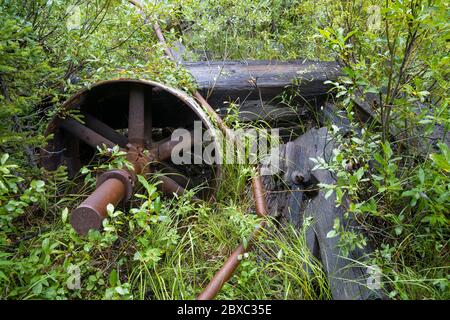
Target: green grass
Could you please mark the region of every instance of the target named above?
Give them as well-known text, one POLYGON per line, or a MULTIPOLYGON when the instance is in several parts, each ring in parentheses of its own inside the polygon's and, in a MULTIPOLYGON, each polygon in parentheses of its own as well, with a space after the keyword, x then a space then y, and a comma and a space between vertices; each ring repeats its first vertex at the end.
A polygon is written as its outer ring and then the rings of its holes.
MULTIPOLYGON (((78 185, 63 179, 56 181, 53 188, 50 183, 45 187, 58 193, 45 198, 45 212, 42 218, 29 216, 35 222, 46 226, 44 230, 10 248, 3 246, 0 257, 1 287, 0 296, 4 298, 25 299, 45 298, 50 299, 102 299, 195 299, 238 244, 248 238, 260 221, 253 213, 251 194, 248 183, 254 171, 245 165, 237 166, 228 165, 223 168, 223 178, 225 182, 218 191, 214 201, 199 204, 191 201, 193 193, 189 192, 184 196, 172 199, 161 199, 161 208, 147 207, 144 215, 129 213, 130 208, 118 208, 111 212, 103 232, 91 231, 87 237, 78 236, 68 222, 68 212, 93 189, 93 173, 87 171, 77 179, 78 185), (79 268, 81 277, 81 290, 71 290, 66 285, 71 281, 70 264, 79 268)), ((274 224, 270 224, 255 243, 255 251, 244 256, 240 267, 218 295, 219 299, 325 299, 330 297, 325 275, 306 247, 303 234, 288 228, 282 232, 274 224)), ((147 196, 154 205, 159 202, 160 196, 150 183, 147 189, 142 187, 135 192, 147 196)), ((141 211, 142 200, 135 197, 130 205, 141 211)), ((25 229, 23 225, 18 227, 17 232, 25 229)))
MULTIPOLYGON (((68 223, 68 213, 94 189, 94 172, 86 171, 73 181, 68 180, 62 167, 55 173, 44 172, 31 164, 24 148, 44 147, 43 133, 50 117, 58 112, 60 104, 73 92, 99 80, 117 77, 147 78, 189 91, 195 86, 187 72, 164 57, 150 27, 125 2, 112 2, 105 8, 101 2, 81 1, 81 6, 89 21, 79 30, 67 30, 63 22, 69 2, 53 2, 52 6, 29 6, 27 1, 2 1, 0 29, 3 47, 0 61, 2 89, 0 100, 6 106, 0 114, 1 166, 0 174, 0 299, 194 299, 239 243, 247 239, 259 221, 255 216, 249 184, 254 169, 246 165, 222 166, 223 180, 214 200, 201 204, 192 203, 190 194, 177 199, 162 198, 151 185, 137 191, 145 196, 148 206, 143 206, 144 199, 133 198, 131 205, 112 210, 103 232, 92 232, 86 237, 79 237, 68 223), (75 266, 81 275, 81 289, 71 290, 66 285, 73 280, 70 266, 75 266)), ((351 100, 354 88, 361 86, 382 96, 391 88, 385 107, 393 113, 382 121, 384 139, 389 125, 397 125, 405 134, 390 146, 367 147, 381 130, 372 126, 361 139, 349 143, 336 165, 341 189, 351 195, 352 202, 363 205, 358 219, 369 232, 376 249, 370 260, 382 268, 385 294, 395 299, 450 299, 448 242, 449 236, 448 203, 450 159, 445 148, 428 155, 413 154, 398 142, 417 133, 406 130, 423 122, 427 131, 438 122, 448 132, 448 56, 445 45, 448 26, 446 3, 442 0, 386 2, 386 21, 399 43, 392 45, 383 30, 367 31, 368 6, 381 3, 374 1, 271 1, 223 1, 174 0, 148 7, 152 18, 159 17, 169 43, 180 40, 195 57, 222 59, 288 59, 299 58, 342 59, 347 65, 347 78, 339 87, 340 102, 350 117, 354 117, 351 100), (377 173, 383 180, 358 181, 350 171, 339 168, 347 160, 363 164, 365 178, 377 173), (414 113, 417 103, 428 105, 434 112, 431 117, 414 113), (380 173, 365 165, 374 161, 375 154, 379 154, 380 173), (415 34, 421 37, 410 46, 410 55, 402 46, 415 34), (421 27, 417 34, 409 28, 421 27), (397 156, 409 160, 399 162, 397 156)), ((303 231, 271 222, 217 298, 224 299, 331 299, 327 279, 320 266, 307 249, 303 231)), ((231 127, 245 128, 250 125, 239 123, 235 105, 225 119, 231 127)), ((313 109, 310 123, 301 117, 296 123, 304 130, 319 122, 313 109)), ((283 96, 284 105, 290 106, 296 92, 283 96)), ((261 121, 257 127, 269 127, 261 121)))

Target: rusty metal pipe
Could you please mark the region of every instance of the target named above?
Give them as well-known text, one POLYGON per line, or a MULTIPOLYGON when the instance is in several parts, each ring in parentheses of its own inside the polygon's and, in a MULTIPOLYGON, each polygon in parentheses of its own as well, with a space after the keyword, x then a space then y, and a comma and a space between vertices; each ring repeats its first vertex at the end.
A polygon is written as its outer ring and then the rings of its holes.
POLYGON ((267 202, 265 197, 265 193, 264 186, 261 179, 259 172, 257 172, 257 173, 252 179, 252 187, 253 195, 255 203, 255 210, 256 214, 260 217, 265 217, 268 213, 267 202))
MULTIPOLYGON (((158 186, 159 190, 164 193, 168 195, 172 195, 175 194, 179 196, 182 196, 186 191, 183 187, 174 180, 172 178, 162 175, 158 177, 161 182, 158 186)), ((194 196, 193 195, 192 199, 195 203, 201 201, 198 197, 194 196)))
POLYGON ((116 178, 110 178, 104 182, 79 206, 72 212, 71 219, 71 224, 78 233, 84 235, 91 229, 99 230, 102 226, 102 222, 107 216, 107 205, 111 203, 115 206, 125 197, 126 191, 126 187, 122 181, 116 178))
POLYGON ((235 136, 233 132, 229 129, 223 120, 200 93, 198 91, 194 91, 194 96, 201 105, 203 107, 207 110, 209 115, 213 117, 216 122, 221 130, 225 135, 227 139, 233 141, 235 140, 235 136))
POLYGON ((94 148, 101 146, 104 144, 108 147, 111 148, 115 146, 115 144, 101 135, 72 118, 67 118, 62 120, 60 126, 65 130, 69 132, 87 144, 94 148))
POLYGON ((194 140, 194 135, 192 131, 181 136, 182 139, 178 141, 169 139, 163 142, 156 145, 149 150, 150 154, 158 161, 163 161, 169 159, 171 156, 172 150, 177 146, 182 149, 186 149, 193 145, 195 141, 194 140))
POLYGON ((107 216, 107 205, 111 203, 115 206, 120 202, 131 197, 134 183, 134 175, 124 170, 112 170, 104 173, 98 177, 96 190, 73 211, 71 215, 71 224, 76 231, 80 234, 86 234, 91 229, 101 230, 102 222, 107 216))
MULTIPOLYGON (((252 246, 252 242, 257 238, 259 234, 264 228, 266 224, 266 220, 263 220, 251 236, 246 248, 242 243, 236 248, 221 268, 217 272, 210 281, 206 288, 201 292, 197 298, 197 300, 209 300, 214 299, 226 282, 230 279, 234 272, 240 264, 239 256, 242 255, 250 250, 252 246)), ((255 199, 255 208, 256 214, 260 217, 265 217, 267 214, 267 203, 265 200, 265 191, 258 171, 257 175, 253 177, 252 182, 254 201, 255 199)))
POLYGON ((250 251, 253 245, 253 242, 264 228, 267 222, 262 221, 258 227, 253 233, 250 238, 250 239, 246 248, 242 243, 235 249, 227 260, 220 269, 216 273, 210 281, 205 289, 197 296, 197 300, 210 300, 215 298, 222 288, 225 283, 230 279, 234 272, 240 264, 242 257, 246 252, 250 251))
POLYGON ((158 186, 160 190, 164 193, 168 194, 172 194, 174 193, 181 196, 185 193, 185 189, 180 185, 172 179, 166 176, 162 175, 158 177, 161 182, 158 186))

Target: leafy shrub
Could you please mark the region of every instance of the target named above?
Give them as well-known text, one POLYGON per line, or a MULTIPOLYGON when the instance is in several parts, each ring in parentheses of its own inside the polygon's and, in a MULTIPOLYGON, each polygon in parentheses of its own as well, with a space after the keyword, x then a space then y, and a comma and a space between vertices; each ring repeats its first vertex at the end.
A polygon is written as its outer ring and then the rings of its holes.
MULTIPOLYGON (((439 141, 435 147, 427 141, 437 126, 441 126, 444 140, 448 127, 448 83, 444 80, 448 75, 448 59, 444 44, 449 25, 446 18, 446 3, 441 1, 388 1, 380 7, 380 27, 374 30, 365 23, 370 2, 354 7, 355 2, 348 2, 348 8, 333 21, 341 27, 321 29, 322 35, 343 65, 344 77, 334 84, 339 105, 346 110, 353 123, 349 133, 344 136, 336 127, 333 135, 340 145, 334 152, 329 162, 317 158, 318 167, 328 168, 336 174, 337 185, 322 185, 330 192, 336 192, 338 205, 345 195, 351 199, 349 210, 364 227, 376 248, 371 263, 380 266, 384 276, 384 288, 389 296, 405 299, 418 298, 448 298, 449 288, 448 261, 449 221, 450 204, 449 199, 450 178, 448 172, 448 145, 439 141), (374 102, 368 99, 376 125, 361 129, 357 116, 358 104, 369 95, 375 96, 374 102), (355 17, 350 20, 348 15, 352 11, 355 17)), ((341 245, 348 251, 367 242, 362 236, 342 229, 337 223, 328 236, 341 236, 341 245)))

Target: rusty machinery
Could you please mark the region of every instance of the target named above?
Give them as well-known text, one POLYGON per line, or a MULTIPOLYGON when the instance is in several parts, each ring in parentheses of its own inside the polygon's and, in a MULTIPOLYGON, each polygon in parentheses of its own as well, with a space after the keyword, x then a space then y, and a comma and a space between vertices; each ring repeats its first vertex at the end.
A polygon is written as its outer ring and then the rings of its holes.
MULTIPOLYGON (((47 135, 54 134, 49 144, 42 154, 43 164, 47 169, 52 170, 63 164, 67 166, 70 176, 74 176, 79 170, 82 164, 88 163, 94 156, 98 147, 104 145, 111 148, 117 145, 127 153, 127 159, 134 165, 134 170, 110 170, 97 177, 97 189, 71 213, 71 224, 78 233, 85 234, 90 229, 99 229, 107 215, 106 206, 110 203, 116 205, 120 202, 127 201, 132 195, 136 174, 144 174, 161 172, 165 175, 158 175, 160 190, 168 195, 181 194, 188 188, 203 185, 201 197, 206 198, 213 193, 220 178, 220 165, 214 165, 184 168, 171 163, 170 156, 173 149, 178 143, 193 145, 200 142, 194 140, 190 131, 190 138, 181 137, 180 141, 172 141, 169 134, 176 128, 191 129, 195 120, 201 121, 203 129, 214 130, 211 118, 230 142, 236 138, 219 116, 198 91, 194 93, 195 100, 184 92, 152 81, 119 79, 101 82, 71 97, 63 106, 64 110, 78 109, 83 117, 84 124, 69 116, 63 118, 57 117, 52 120, 47 130, 47 135)), ((240 255, 251 249, 251 241, 248 246, 240 244, 217 272, 196 299, 200 300, 213 299, 232 275, 240 263, 240 255)), ((261 217, 266 216, 268 211, 263 184, 258 170, 252 181, 252 187, 256 214, 261 217)), ((158 23, 154 23, 153 27, 158 39, 163 45, 167 56, 173 60, 171 52, 168 48, 158 23)), ((148 20, 139 1, 128 1, 138 7, 146 24, 148 20)), ((252 239, 256 238, 265 225, 264 219, 253 234, 252 239)), ((216 151, 221 148, 216 140, 216 151)))
MULTIPOLYGON (((43 155, 44 166, 51 170, 63 164, 67 165, 70 176, 74 176, 83 164, 88 163, 95 155, 98 146, 105 145, 110 148, 117 145, 127 153, 127 159, 134 165, 134 170, 113 170, 105 172, 98 177, 96 190, 71 213, 71 223, 77 232, 84 234, 90 229, 100 229, 103 219, 107 216, 106 207, 109 203, 116 205, 120 202, 126 201, 132 197, 136 174, 147 174, 164 173, 163 175, 155 175, 161 182, 159 186, 161 191, 169 195, 182 194, 187 189, 201 185, 205 186, 199 196, 205 198, 213 194, 220 177, 220 165, 181 166, 171 163, 171 151, 180 143, 187 149, 200 142, 193 140, 192 131, 188 131, 179 141, 172 141, 169 136, 173 130, 179 128, 191 129, 195 120, 201 121, 203 129, 214 129, 214 122, 229 141, 235 140, 233 133, 199 92, 194 92, 195 100, 183 92, 152 81, 119 79, 97 83, 92 88, 72 96, 64 105, 65 110, 75 109, 80 110, 84 124, 69 116, 62 118, 54 118, 46 133, 54 135, 43 155)), ((196 297, 200 300, 213 299, 232 275, 240 263, 240 256, 251 249, 252 242, 266 225, 264 219, 254 232, 247 246, 239 244, 201 293, 196 297)), ((256 174, 252 179, 252 187, 256 214, 263 219, 268 212, 265 190, 257 167, 256 174)), ((159 25, 155 22, 153 29, 168 58, 175 59, 165 40, 159 25)), ((290 178, 297 188, 304 184, 302 172, 294 171, 290 178)), ((145 24, 150 23, 139 0, 128 0, 138 8, 144 19, 145 24)), ((215 140, 217 151, 221 148, 215 140)), ((301 202, 301 194, 296 201, 301 202)))
MULTIPOLYGON (((85 90, 72 96, 63 106, 65 116, 57 116, 49 124, 46 134, 52 136, 47 147, 41 152, 42 165, 49 170, 54 170, 61 165, 67 166, 70 177, 74 177, 83 165, 88 163, 95 157, 99 146, 111 148, 118 146, 127 154, 127 160, 133 164, 134 170, 119 169, 107 171, 97 177, 96 190, 76 208, 71 213, 71 224, 78 233, 85 234, 91 229, 100 229, 103 221, 107 216, 107 205, 125 202, 131 198, 137 174, 149 175, 153 173, 160 180, 159 189, 166 195, 183 194, 186 189, 202 185, 197 196, 206 199, 213 195, 221 176, 220 165, 176 165, 171 162, 171 153, 175 146, 192 151, 194 145, 202 141, 195 141, 192 129, 195 121, 201 121, 203 130, 215 129, 209 117, 211 108, 204 99, 198 98, 201 106, 192 98, 183 92, 152 81, 119 79, 100 82, 85 90), (186 133, 177 141, 171 140, 171 133, 178 128, 184 128, 186 133), (76 114, 83 122, 78 121, 69 114, 76 114)), ((240 264, 239 256, 251 248, 239 245, 211 280, 198 299, 213 299, 240 264)), ((267 211, 263 185, 257 174, 252 180, 252 184, 256 213, 263 218, 267 211)), ((233 134, 215 113, 211 115, 228 139, 234 139, 233 134)), ((251 238, 255 238, 265 224, 264 220, 251 238)), ((220 149, 219 142, 214 140, 216 147, 220 149)))
POLYGON ((187 189, 202 185, 197 195, 202 198, 208 198, 212 193, 220 176, 220 166, 203 164, 181 165, 171 163, 171 153, 175 146, 191 151, 195 144, 202 141, 195 141, 192 131, 195 121, 201 121, 203 131, 214 128, 205 112, 195 101, 185 93, 155 82, 143 80, 121 80, 102 81, 72 97, 63 106, 64 114, 70 115, 54 118, 46 132, 54 135, 43 155, 43 163, 46 168, 51 170, 60 165, 66 165, 70 176, 74 177, 82 165, 89 163, 95 155, 98 147, 105 146, 112 149, 116 145, 126 152, 126 158, 133 165, 134 170, 123 169, 106 171, 98 177, 96 190, 71 213, 71 224, 78 233, 85 234, 91 229, 101 229, 102 221, 107 215, 106 206, 110 203, 114 205, 129 200, 132 195, 136 174, 147 175, 153 173, 158 173, 157 177, 160 181, 159 187, 162 192, 170 195, 174 193, 181 194, 187 189), (177 142, 171 139, 171 133, 178 128, 187 129, 177 142), (70 116, 73 109, 77 109, 77 115, 83 123, 70 116))

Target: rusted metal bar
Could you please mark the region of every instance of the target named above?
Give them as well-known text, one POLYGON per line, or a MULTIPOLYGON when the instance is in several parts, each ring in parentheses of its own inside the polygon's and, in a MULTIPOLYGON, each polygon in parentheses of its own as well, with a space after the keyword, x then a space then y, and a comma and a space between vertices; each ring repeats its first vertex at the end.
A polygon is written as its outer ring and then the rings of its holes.
POLYGON ((211 300, 215 298, 222 288, 225 283, 230 279, 234 272, 240 264, 242 257, 246 252, 250 251, 253 245, 253 242, 264 228, 267 222, 262 221, 258 227, 251 236, 246 248, 243 244, 239 245, 233 252, 223 265, 216 273, 210 281, 205 289, 197 296, 197 300, 211 300))
MULTIPOLYGON (((210 300, 215 298, 225 283, 229 280, 240 263, 242 255, 250 250, 252 246, 252 242, 258 237, 259 233, 266 225, 266 221, 264 219, 251 236, 246 248, 242 243, 238 246, 220 269, 216 273, 210 281, 206 288, 201 292, 197 298, 197 300, 210 300)), ((268 211, 267 207, 267 203, 265 200, 265 193, 263 184, 259 172, 252 179, 253 194, 255 203, 255 208, 256 214, 260 217, 265 217, 268 211)))
POLYGON ((165 52, 165 54, 173 60, 175 61, 176 60, 171 50, 167 44, 165 40, 165 38, 158 23, 156 22, 153 26, 154 31, 157 37, 159 42, 163 45, 163 48, 165 52))
MULTIPOLYGON (((233 253, 224 265, 213 278, 205 290, 200 295, 197 299, 202 300, 213 299, 221 289, 223 285, 231 276, 240 263, 239 256, 240 252, 245 252, 245 249, 241 244, 233 253)), ((252 182, 253 192, 255 199, 255 206, 258 216, 265 216, 267 212, 267 205, 265 198, 264 188, 259 174, 259 170, 258 168, 256 177, 254 177, 252 182)), ((222 131, 229 140, 234 141, 235 137, 233 133, 226 125, 222 119, 209 104, 197 90, 194 94, 195 97, 206 111, 215 119, 222 131)), ((158 22, 155 22, 153 28, 159 41, 164 47, 166 54, 170 59, 175 60, 167 44, 159 26, 158 22)), ((129 2, 136 6, 144 17, 146 24, 147 22, 147 18, 143 10, 142 4, 136 0, 129 0, 129 2)), ((263 221, 260 227, 264 227, 266 221, 263 221)), ((254 235, 255 237, 258 233, 258 229, 254 235)))
POLYGON ((158 186, 161 191, 169 195, 173 195, 174 193, 180 196, 184 194, 186 191, 185 189, 171 178, 163 175, 162 175, 158 177, 161 182, 158 186))
MULTIPOLYGON (((173 60, 175 60, 171 50, 170 49, 166 42, 161 30, 159 26, 160 25, 156 23, 153 25, 153 29, 158 40, 163 46, 163 47, 165 54, 173 60)), ((144 8, 141 2, 137 0, 128 0, 129 2, 138 8, 138 12, 140 13, 144 20, 144 23, 147 24, 148 22, 148 18, 143 10, 144 8)))
POLYGON ((189 132, 181 136, 181 140, 173 140, 170 138, 159 144, 150 149, 149 152, 155 160, 160 161, 168 160, 171 156, 172 151, 176 146, 182 149, 186 149, 194 144, 194 136, 193 132, 189 132))
POLYGON ((107 180, 100 186, 79 206, 72 212, 71 219, 71 223, 74 229, 80 234, 86 234, 91 229, 99 230, 101 228, 103 219, 107 217, 106 209, 108 204, 117 205, 123 198, 125 194, 125 186, 120 180, 113 178, 107 180))
POLYGON ((210 116, 212 116, 227 139, 231 141, 235 141, 235 136, 233 132, 229 129, 221 117, 215 111, 211 106, 198 91, 194 91, 194 96, 201 105, 201 106, 205 108, 210 116))
POLYGON ((122 135, 115 130, 93 116, 87 113, 84 113, 84 121, 87 127, 98 133, 107 139, 121 147, 126 147, 128 140, 124 135, 122 135))
POLYGON ((129 105, 128 132, 128 142, 136 146, 144 147, 145 143, 145 96, 144 87, 136 85, 130 88, 129 105))
POLYGON ((242 256, 249 248, 245 248, 241 243, 233 252, 228 259, 221 268, 214 276, 208 284, 206 288, 197 296, 197 300, 210 300, 214 298, 221 289, 224 284, 230 279, 234 272, 240 264, 240 259, 242 256))
POLYGON ((255 210, 256 214, 260 217, 266 217, 268 213, 267 201, 266 200, 264 186, 261 177, 258 169, 256 174, 252 179, 252 187, 253 195, 255 203, 255 210))
POLYGON ((115 206, 124 199, 128 198, 131 194, 132 190, 133 179, 129 173, 123 170, 112 170, 99 177, 96 190, 73 211, 71 215, 71 224, 76 231, 80 234, 86 234, 91 229, 99 230, 102 226, 102 222, 107 216, 107 205, 112 204, 115 206))
POLYGON ((79 150, 79 139, 71 133, 67 131, 68 132, 64 132, 65 139, 66 141, 65 145, 66 149, 63 154, 64 156, 64 161, 68 170, 68 174, 70 178, 74 177, 81 167, 80 155, 79 150))
POLYGON ((111 141, 102 136, 91 129, 90 129, 79 122, 72 118, 67 118, 62 120, 60 126, 65 130, 69 132, 87 144, 94 148, 97 148, 97 146, 102 146, 104 143, 107 147, 111 148, 116 145, 111 141))

